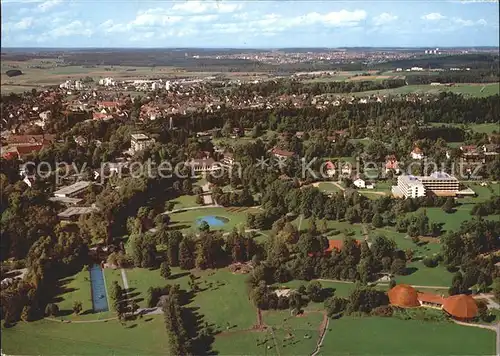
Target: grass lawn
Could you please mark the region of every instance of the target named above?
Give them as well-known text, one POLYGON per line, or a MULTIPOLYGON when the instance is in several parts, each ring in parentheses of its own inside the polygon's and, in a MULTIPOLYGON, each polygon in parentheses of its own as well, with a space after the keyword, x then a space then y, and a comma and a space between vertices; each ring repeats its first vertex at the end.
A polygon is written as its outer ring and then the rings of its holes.
MULTIPOLYGON (((316 220, 316 226, 320 231, 323 227, 323 222, 326 222, 326 226, 327 230, 326 234, 329 239, 341 240, 350 233, 354 233, 350 236, 356 239, 363 239, 362 224, 351 224, 346 221, 320 220, 316 220), (334 234, 336 229, 338 233, 334 234)), ((306 231, 310 226, 310 218, 301 218, 300 216, 291 222, 298 228, 300 227, 300 231, 306 231)))
MULTIPOLYGON (((456 207, 456 211, 450 214, 445 212, 439 207, 426 208, 422 208, 416 211, 418 213, 426 209, 426 213, 430 220, 431 221, 443 224, 442 231, 457 231, 462 223, 462 222, 474 219, 470 212, 474 204, 465 203, 456 207)), ((499 219, 500 217, 499 215, 492 215, 487 217, 489 219, 499 219)))
POLYGON ((500 184, 488 184, 488 186, 482 186, 478 183, 467 183, 466 185, 474 191, 477 195, 477 197, 467 197, 459 200, 459 202, 468 203, 474 203, 490 199, 494 195, 500 195, 500 184))
POLYGON ((73 276, 65 278, 59 281, 60 292, 55 299, 60 310, 61 314, 72 313, 73 304, 76 300, 82 302, 83 312, 89 313, 93 311, 90 278, 89 271, 81 271, 73 276))
MULTIPOLYGON (((197 293, 192 301, 188 306, 199 308, 198 312, 205 316, 205 320, 211 323, 220 330, 225 330, 229 321, 233 330, 246 329, 252 327, 257 321, 256 310, 249 301, 245 281, 248 276, 240 274, 234 274, 225 269, 214 271, 209 270, 192 272, 197 278, 201 291, 197 293)), ((168 281, 161 277, 159 269, 153 270, 141 268, 126 269, 127 279, 133 295, 140 307, 146 307, 147 292, 150 287, 161 287, 167 284, 179 284, 181 289, 188 290, 189 273, 178 268, 172 268, 172 276, 168 281)), ((106 276, 121 273, 117 271, 107 270, 106 276)), ((120 276, 120 285, 123 286, 120 276)))
POLYGON ((482 124, 472 124, 467 126, 471 128, 471 130, 480 133, 484 133, 489 134, 493 133, 493 131, 499 132, 500 131, 499 127, 499 123, 486 123, 482 124))
POLYGON ((331 183, 325 182, 319 183, 318 188, 318 189, 326 193, 335 193, 343 191, 336 185, 331 183))
POLYGON ((207 208, 174 213, 170 215, 172 228, 182 230, 189 230, 196 232, 197 230, 196 219, 206 216, 216 216, 223 217, 229 220, 227 223, 222 226, 213 227, 213 230, 231 231, 235 227, 244 226, 246 223, 246 215, 250 212, 256 212, 256 209, 238 208, 220 208, 207 208))
POLYGON ((143 318, 128 322, 127 326, 123 326, 116 320, 92 323, 65 323, 42 320, 29 323, 21 322, 11 328, 2 328, 2 352, 6 354, 41 355, 137 355, 164 355, 168 353, 168 341, 162 316, 158 315, 143 318))
POLYGON ((395 278, 396 282, 400 284, 402 283, 415 285, 430 286, 438 286, 447 287, 451 286, 452 279, 454 274, 449 272, 444 266, 440 265, 433 268, 426 267, 421 261, 414 261, 407 264, 407 269, 410 269, 410 274, 403 276, 396 276, 395 278))
POLYGON ((345 317, 337 320, 331 320, 321 351, 321 355, 491 355, 495 354, 495 332, 488 330, 462 326, 451 323, 435 323, 412 320, 402 320, 394 318, 379 318, 375 317, 359 318, 345 317))
POLYGON ((319 335, 319 330, 323 317, 322 313, 316 312, 309 312, 302 316, 292 317, 287 309, 286 311, 267 311, 263 312, 263 319, 264 323, 273 328, 266 331, 259 331, 253 330, 231 333, 225 333, 217 335, 215 341, 213 349, 222 355, 310 355, 315 348, 319 335), (293 334, 293 339, 288 339, 289 334, 293 334))
MULTIPOLYGON (((78 273, 70 277, 59 280, 59 290, 54 299, 53 302, 58 305, 60 312, 57 318, 59 319, 75 321, 88 320, 96 320, 109 318, 115 316, 112 311, 97 313, 93 312, 90 277, 89 271, 85 270, 78 273), (82 303, 82 313, 79 315, 75 315, 72 310, 75 301, 78 301, 82 303)), ((108 278, 108 274, 106 274, 106 284, 109 291, 113 277, 108 278)))
POLYGON ((196 195, 183 195, 173 200, 174 205, 174 209, 179 209, 200 206, 200 205, 195 202, 196 200, 196 195))
MULTIPOLYGON (((499 123, 493 123, 471 124, 459 124, 447 123, 431 122, 433 123, 428 123, 432 126, 440 127, 442 126, 457 127, 461 128, 465 130, 470 130, 479 133, 484 133, 489 134, 493 133, 493 131, 499 132, 500 131, 499 127, 499 123)), ((465 143, 461 142, 453 144, 459 144, 461 145, 465 143)))

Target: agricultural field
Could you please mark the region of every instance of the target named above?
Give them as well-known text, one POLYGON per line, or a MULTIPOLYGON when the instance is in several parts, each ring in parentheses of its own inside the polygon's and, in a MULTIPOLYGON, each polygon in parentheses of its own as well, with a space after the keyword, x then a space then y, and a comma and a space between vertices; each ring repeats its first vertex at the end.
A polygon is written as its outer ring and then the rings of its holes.
POLYGON ((80 79, 87 76, 96 79, 103 77, 112 77, 118 79, 142 79, 160 76, 181 77, 212 76, 214 74, 209 72, 195 71, 189 72, 182 69, 171 66, 156 66, 152 67, 136 66, 108 66, 98 65, 94 66, 74 65, 68 65, 58 62, 57 59, 33 59, 26 61, 2 61, 1 68, 2 73, 1 75, 2 83, 11 81, 15 84, 24 84, 28 83, 44 85, 49 85, 58 84, 69 79, 80 79), (15 77, 7 77, 4 72, 10 69, 18 69, 22 71, 23 75, 15 77))
POLYGON ((481 97, 485 97, 500 94, 500 87, 498 83, 488 84, 476 84, 456 84, 450 87, 443 86, 421 85, 409 85, 397 88, 391 89, 377 90, 353 93, 348 95, 360 96, 375 95, 393 95, 414 93, 421 94, 438 94, 441 92, 451 92, 468 96, 481 97))
POLYGON ((495 335, 494 331, 456 325, 451 323, 437 322, 426 322, 414 320, 402 320, 395 318, 382 318, 378 317, 362 318, 343 317, 337 320, 331 320, 320 354, 324 356, 333 354, 338 355, 405 355, 409 354, 416 355, 493 355, 495 351, 495 335))

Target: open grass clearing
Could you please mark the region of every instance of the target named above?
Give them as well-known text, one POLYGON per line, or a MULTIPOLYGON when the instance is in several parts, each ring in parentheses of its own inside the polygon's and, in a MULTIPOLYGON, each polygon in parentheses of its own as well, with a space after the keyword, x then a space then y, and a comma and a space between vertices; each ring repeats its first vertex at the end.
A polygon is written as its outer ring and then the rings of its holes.
POLYGON ((116 320, 92 323, 66 323, 43 320, 29 323, 21 322, 11 328, 2 328, 2 352, 11 355, 87 355, 91 356, 100 355, 164 355, 168 353, 168 341, 162 316, 158 315, 143 318, 128 322, 127 326, 123 326, 116 320))
POLYGON ((412 320, 402 320, 395 318, 370 317, 364 318, 343 317, 337 320, 331 320, 320 355, 454 355, 493 355, 495 351, 495 335, 493 331, 457 325, 452 323, 427 322, 412 320))
POLYGON ((206 216, 216 216, 228 219, 228 222, 221 226, 214 227, 213 230, 231 231, 235 227, 245 226, 247 213, 256 213, 257 209, 247 208, 228 209, 220 207, 222 208, 207 208, 178 212, 170 214, 171 222, 171 228, 186 231, 197 232, 197 226, 196 219, 206 216))

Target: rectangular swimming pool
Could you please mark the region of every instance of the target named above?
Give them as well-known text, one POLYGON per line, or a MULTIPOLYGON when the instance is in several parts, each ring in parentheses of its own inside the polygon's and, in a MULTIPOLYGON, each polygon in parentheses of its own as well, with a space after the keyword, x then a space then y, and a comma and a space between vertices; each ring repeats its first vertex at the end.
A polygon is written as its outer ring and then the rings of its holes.
POLYGON ((104 273, 102 269, 98 264, 94 264, 90 269, 90 278, 91 284, 92 300, 94 312, 104 312, 109 310, 107 292, 104 277, 104 273))

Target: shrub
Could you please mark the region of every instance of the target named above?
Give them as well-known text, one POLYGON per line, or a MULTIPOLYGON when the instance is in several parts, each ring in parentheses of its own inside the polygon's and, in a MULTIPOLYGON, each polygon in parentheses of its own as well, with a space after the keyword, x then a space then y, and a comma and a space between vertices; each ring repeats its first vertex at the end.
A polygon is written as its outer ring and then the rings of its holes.
POLYGON ((426 267, 433 268, 437 266, 438 264, 438 259, 434 257, 425 257, 422 262, 426 267))
POLYGON ((371 315, 375 316, 386 317, 391 317, 393 314, 393 310, 391 306, 387 305, 383 306, 381 306, 377 307, 371 311, 371 315))
POLYGON ((24 73, 20 70, 13 69, 11 70, 7 70, 5 74, 9 77, 12 77, 21 75, 24 73))

